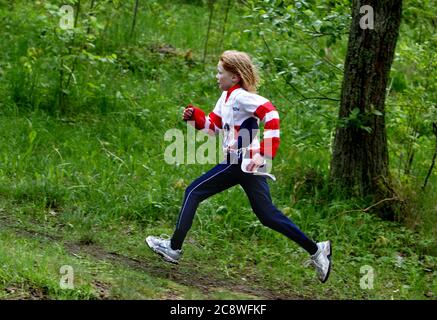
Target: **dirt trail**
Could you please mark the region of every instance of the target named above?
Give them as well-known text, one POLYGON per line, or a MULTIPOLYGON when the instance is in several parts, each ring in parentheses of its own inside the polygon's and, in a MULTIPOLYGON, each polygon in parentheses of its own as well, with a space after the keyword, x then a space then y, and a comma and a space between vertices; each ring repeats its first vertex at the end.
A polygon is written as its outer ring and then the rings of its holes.
MULTIPOLYGON (((32 230, 23 226, 18 225, 17 222, 5 216, 0 216, 0 228, 10 230, 19 236, 32 238, 41 241, 54 241, 61 242, 69 253, 76 257, 88 256, 96 260, 102 260, 121 265, 125 267, 145 272, 154 277, 167 279, 185 286, 196 288, 208 298, 211 294, 218 290, 226 290, 235 293, 250 295, 255 299, 264 299, 273 300, 277 299, 286 300, 290 299, 297 300, 305 299, 305 297, 299 296, 287 296, 256 285, 241 284, 233 280, 227 280, 219 279, 210 274, 203 273, 199 268, 194 265, 187 265, 184 263, 177 266, 163 262, 157 255, 154 261, 142 260, 126 256, 117 252, 110 252, 96 244, 87 244, 68 242, 59 236, 32 230)), ((101 291, 100 298, 107 299, 110 287, 102 289, 102 285, 98 285, 99 292, 101 291)))

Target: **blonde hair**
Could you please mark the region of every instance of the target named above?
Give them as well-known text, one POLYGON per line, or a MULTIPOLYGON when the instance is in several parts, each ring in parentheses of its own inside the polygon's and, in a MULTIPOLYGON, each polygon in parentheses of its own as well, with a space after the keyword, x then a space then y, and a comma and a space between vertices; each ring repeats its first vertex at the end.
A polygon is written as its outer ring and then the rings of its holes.
POLYGON ((250 92, 256 92, 260 80, 256 66, 253 63, 250 57, 247 53, 233 50, 229 50, 222 53, 220 57, 223 67, 227 71, 236 74, 241 80, 241 86, 246 90, 250 92))

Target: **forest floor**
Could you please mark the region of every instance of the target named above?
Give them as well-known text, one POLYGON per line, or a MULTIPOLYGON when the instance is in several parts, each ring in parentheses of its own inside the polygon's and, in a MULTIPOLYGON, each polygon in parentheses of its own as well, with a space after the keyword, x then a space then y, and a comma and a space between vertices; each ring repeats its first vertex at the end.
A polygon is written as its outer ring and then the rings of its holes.
MULTIPOLYGON (((36 260, 32 263, 27 260, 20 261, 19 257, 26 253, 34 253, 36 258, 49 247, 55 247, 63 253, 57 255, 55 260, 60 262, 64 259, 69 262, 73 261, 80 265, 80 271, 86 266, 87 271, 96 278, 90 282, 89 298, 96 299, 132 298, 132 294, 135 298, 152 299, 221 299, 286 299, 301 300, 309 297, 277 292, 268 288, 263 288, 260 279, 242 279, 238 281, 233 278, 227 278, 216 273, 202 271, 196 262, 184 258, 179 265, 168 264, 149 250, 145 243, 139 243, 143 248, 144 255, 139 257, 122 250, 111 249, 111 246, 97 243, 89 239, 72 239, 71 235, 66 237, 61 229, 51 228, 41 228, 41 224, 36 221, 16 219, 2 210, 0 217, 0 237, 4 254, 13 256, 12 252, 19 252, 14 261, 22 265, 34 264, 35 278, 38 278, 38 268, 44 268, 36 260), (131 281, 139 285, 129 288, 130 294, 125 296, 126 288, 114 288, 126 282, 124 277, 127 272, 132 275, 131 281), (113 270, 124 270, 120 273, 112 272, 110 282, 97 271, 103 265, 109 266, 113 270), (155 279, 148 284, 143 279, 155 279), (13 239, 13 242, 5 243, 5 239, 13 239), (157 290, 156 283, 162 286, 157 290), (144 292, 151 292, 150 296, 144 292), (161 292, 155 296, 156 291, 161 292), (136 280, 134 275, 139 276, 136 280)), ((9 284, 5 289, 2 298, 11 299, 49 299, 53 298, 46 286, 29 281, 27 284, 9 284)), ((82 283, 85 277, 80 272, 74 274, 74 279, 78 279, 82 283)), ((111 235, 114 239, 127 236, 113 231, 111 235)), ((61 281, 63 273, 55 274, 52 281, 61 281)), ((62 266, 52 261, 55 266, 62 266)))

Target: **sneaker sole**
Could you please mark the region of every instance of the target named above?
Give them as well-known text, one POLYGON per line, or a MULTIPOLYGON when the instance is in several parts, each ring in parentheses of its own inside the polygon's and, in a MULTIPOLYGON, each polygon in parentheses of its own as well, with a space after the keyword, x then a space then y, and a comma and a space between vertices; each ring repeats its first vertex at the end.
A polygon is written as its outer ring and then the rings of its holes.
POLYGON ((325 283, 328 279, 330 274, 331 268, 331 258, 332 252, 331 241, 328 241, 329 245, 329 253, 327 255, 329 262, 329 266, 328 271, 325 278, 320 282, 325 283))
POLYGON ((145 241, 148 246, 153 252, 158 254, 159 255, 167 262, 174 264, 179 264, 179 261, 175 260, 161 252, 155 249, 149 242, 148 238, 147 237, 145 241))

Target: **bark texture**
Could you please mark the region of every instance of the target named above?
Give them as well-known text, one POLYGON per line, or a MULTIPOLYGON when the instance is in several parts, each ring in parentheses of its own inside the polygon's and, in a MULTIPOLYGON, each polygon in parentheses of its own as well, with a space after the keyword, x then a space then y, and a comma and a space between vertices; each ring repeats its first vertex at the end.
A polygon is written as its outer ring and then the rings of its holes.
POLYGON ((336 131, 333 147, 333 153, 331 163, 331 181, 349 194, 362 196, 375 195, 386 196, 389 192, 390 188, 389 178, 387 141, 384 112, 387 85, 400 27, 402 8, 402 0, 354 0, 352 6, 352 24, 350 30, 347 54, 345 64, 339 115, 339 125, 336 131), (360 13, 360 8, 366 5, 373 7, 374 29, 363 29, 360 20, 363 22, 366 13, 360 13), (354 109, 359 109, 358 115, 354 121, 347 121, 354 109))

